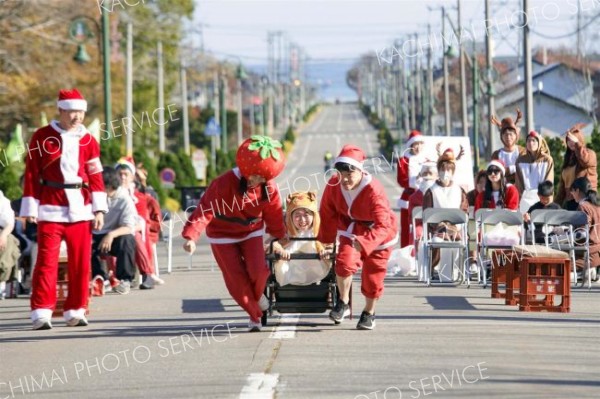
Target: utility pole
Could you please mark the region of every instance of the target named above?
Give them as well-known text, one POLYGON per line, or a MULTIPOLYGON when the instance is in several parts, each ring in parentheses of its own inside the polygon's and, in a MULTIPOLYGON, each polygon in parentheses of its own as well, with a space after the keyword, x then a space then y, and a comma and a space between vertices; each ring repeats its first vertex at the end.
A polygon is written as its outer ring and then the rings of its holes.
POLYGON ((461 1, 457 0, 458 16, 458 28, 459 50, 460 83, 461 87, 461 99, 462 121, 462 130, 464 138, 469 136, 468 129, 467 101, 466 84, 465 54, 464 47, 462 41, 461 9, 461 1))
POLYGON ((184 151, 187 155, 191 155, 190 145, 189 128, 188 104, 187 85, 187 79, 185 66, 182 58, 180 68, 181 90, 181 95, 183 119, 183 131, 184 151))
POLYGON ((104 108, 106 129, 112 134, 111 119, 112 121, 111 94, 110 49, 110 42, 109 38, 110 32, 108 12, 109 12, 105 7, 101 7, 101 17, 102 25, 101 23, 102 37, 103 65, 104 97, 104 108))
POLYGON ((415 72, 416 92, 415 97, 416 101, 416 125, 415 125, 418 130, 423 130, 424 113, 424 109, 422 106, 422 73, 421 58, 420 54, 417 53, 421 50, 418 47, 418 35, 416 32, 414 35, 415 46, 415 50, 412 54, 416 54, 415 67, 415 72))
POLYGON ((473 123, 474 153, 475 159, 474 172, 476 173, 478 170, 480 161, 479 144, 479 115, 478 111, 479 97, 479 78, 478 63, 476 51, 476 44, 473 40, 473 55, 472 78, 472 86, 473 108, 473 123))
MULTIPOLYGON (((411 60, 409 64, 410 76, 409 84, 410 96, 410 116, 411 130, 417 128, 416 113, 417 115, 417 106, 416 93, 415 86, 416 86, 415 82, 417 74, 415 70, 416 69, 414 60, 411 60)), ((414 54, 414 48, 411 42, 411 53, 414 54)))
MULTIPOLYGON (((446 47, 444 43, 443 64, 444 86, 444 96, 445 118, 445 128, 446 136, 451 136, 451 122, 450 111, 449 88, 448 56, 446 47)), ((445 7, 442 7, 442 39, 443 43, 446 36, 445 32, 446 22, 446 14, 445 7)))
POLYGON ((408 111, 409 103, 408 82, 407 63, 402 60, 402 67, 401 71, 402 75, 402 97, 403 106, 402 108, 404 129, 407 137, 410 131, 409 109, 408 111))
MULTIPOLYGON (((220 94, 219 75, 218 71, 213 74, 213 89, 214 97, 213 102, 214 100, 214 118, 217 124, 220 124, 220 94)), ((217 149, 220 149, 220 141, 216 136, 212 136, 211 141, 215 143, 214 147, 217 149)))
POLYGON ((228 143, 227 120, 226 97, 227 84, 225 76, 220 76, 219 83, 220 100, 221 104, 220 106, 221 116, 221 129, 222 141, 221 148, 225 155, 228 151, 228 143))
POLYGON ((133 133, 132 129, 133 123, 133 69, 133 65, 132 44, 133 40, 132 25, 131 19, 127 23, 127 36, 126 59, 126 118, 127 124, 124 128, 126 133, 126 156, 133 156, 133 133))
POLYGON ((494 127, 491 121, 491 116, 495 114, 495 107, 494 94, 495 96, 493 77, 493 45, 491 31, 491 19, 490 0, 485 0, 485 12, 486 34, 486 64, 487 72, 486 70, 487 91, 488 131, 489 137, 486 155, 488 159, 491 159, 492 152, 497 148, 501 148, 501 143, 497 134, 495 134, 494 127))
POLYGON ((525 111, 526 131, 526 135, 530 131, 534 129, 534 116, 533 101, 532 78, 532 70, 531 45, 529 35, 529 22, 527 14, 529 7, 529 0, 523 0, 523 46, 524 68, 525 101, 526 107, 525 111))
MULTIPOLYGON (((433 116, 435 108, 434 106, 435 102, 435 97, 433 83, 433 62, 432 49, 429 45, 427 58, 428 64, 427 78, 428 94, 428 105, 427 103, 428 110, 427 114, 428 118, 428 123, 429 131, 430 135, 435 136, 435 130, 433 124, 433 116)), ((431 37, 431 26, 432 25, 428 24, 428 41, 431 37)))
POLYGON ((237 81, 237 140, 238 146, 242 144, 243 138, 243 95, 242 78, 238 76, 237 81))
POLYGON ((159 145, 159 153, 164 153, 166 149, 165 141, 164 116, 164 88, 163 65, 163 53, 162 42, 158 40, 157 47, 158 78, 158 107, 159 115, 158 113, 159 145))

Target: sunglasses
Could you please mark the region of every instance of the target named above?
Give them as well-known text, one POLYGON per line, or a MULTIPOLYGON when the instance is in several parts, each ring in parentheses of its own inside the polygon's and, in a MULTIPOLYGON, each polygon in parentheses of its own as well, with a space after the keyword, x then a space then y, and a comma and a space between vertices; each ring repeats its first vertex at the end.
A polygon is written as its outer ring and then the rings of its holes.
POLYGON ((500 174, 501 172, 501 170, 499 169, 488 169, 487 171, 487 175, 500 174))

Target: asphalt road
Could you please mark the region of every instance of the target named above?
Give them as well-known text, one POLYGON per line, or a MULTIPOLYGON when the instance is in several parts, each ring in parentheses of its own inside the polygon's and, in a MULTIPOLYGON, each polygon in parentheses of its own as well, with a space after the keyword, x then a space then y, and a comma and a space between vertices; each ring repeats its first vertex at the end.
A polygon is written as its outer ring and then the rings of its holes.
MULTIPOLYGON (((325 314, 293 315, 272 318, 269 326, 260 333, 246 333, 247 316, 230 299, 204 239, 192 259, 181 251, 182 239, 174 239, 173 273, 164 274, 166 245, 160 244, 160 262, 166 285, 151 291, 134 290, 127 296, 112 294, 92 300, 89 327, 69 329, 57 318, 51 331, 30 331, 27 297, 0 302, 0 398, 328 398, 596 398, 600 387, 597 375, 600 364, 598 346, 600 289, 572 290, 571 313, 525 313, 490 297, 490 290, 479 287, 426 287, 412 279, 387 278, 386 291, 378 305, 376 330, 356 331, 356 318, 334 327, 325 314)), ((327 148, 336 154, 344 143, 354 143, 364 148, 370 157, 377 157, 376 135, 354 105, 328 106, 303 130, 288 161, 286 172, 278 180, 284 196, 287 182, 297 189, 317 188, 318 181, 307 187, 312 175, 323 173, 323 154, 327 148)), ((376 174, 394 201, 400 191, 395 186, 395 172, 383 169, 376 174)), ((358 284, 354 284, 354 316, 358 317, 363 303, 358 284)), ((181 229, 181 223, 175 223, 176 232, 181 229)))

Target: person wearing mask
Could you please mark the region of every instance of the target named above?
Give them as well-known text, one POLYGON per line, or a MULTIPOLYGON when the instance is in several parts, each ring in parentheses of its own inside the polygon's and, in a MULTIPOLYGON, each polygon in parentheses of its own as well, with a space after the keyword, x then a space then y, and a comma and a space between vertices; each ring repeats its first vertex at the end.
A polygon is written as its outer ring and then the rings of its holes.
MULTIPOLYGON (((466 193, 460 186, 454 183, 454 178, 456 170, 456 162, 461 159, 464 154, 464 150, 461 145, 461 149, 458 156, 454 156, 454 151, 450 148, 446 149, 439 157, 437 161, 438 178, 435 183, 425 194, 423 201, 423 210, 430 208, 447 208, 460 209, 467 213, 468 211, 468 203, 466 193)), ((434 269, 437 265, 439 278, 441 282, 447 282, 455 279, 455 266, 460 254, 458 249, 434 249, 432 252, 432 258, 430 264, 430 276, 434 276, 434 269)), ((436 239, 448 241, 456 241, 461 239, 459 226, 454 225, 450 223, 441 223, 436 226, 431 226, 428 230, 434 232, 436 239)))

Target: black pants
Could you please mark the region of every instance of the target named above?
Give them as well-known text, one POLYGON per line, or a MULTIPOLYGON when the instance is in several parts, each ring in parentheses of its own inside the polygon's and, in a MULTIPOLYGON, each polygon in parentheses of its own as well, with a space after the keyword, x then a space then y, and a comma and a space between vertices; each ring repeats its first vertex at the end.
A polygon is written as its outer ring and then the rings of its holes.
POLYGON ((108 277, 107 271, 102 268, 100 257, 108 254, 116 257, 116 275, 117 279, 131 281, 134 279, 135 271, 135 255, 136 245, 134 236, 130 234, 120 236, 115 238, 108 253, 102 253, 98 247, 100 243, 106 234, 93 234, 92 251, 92 276, 101 275, 106 281, 108 277))

